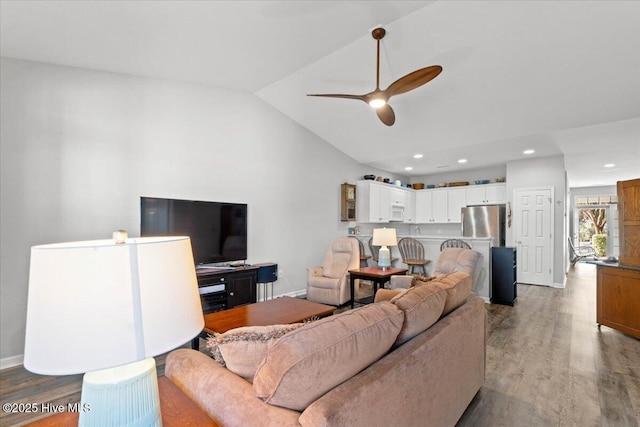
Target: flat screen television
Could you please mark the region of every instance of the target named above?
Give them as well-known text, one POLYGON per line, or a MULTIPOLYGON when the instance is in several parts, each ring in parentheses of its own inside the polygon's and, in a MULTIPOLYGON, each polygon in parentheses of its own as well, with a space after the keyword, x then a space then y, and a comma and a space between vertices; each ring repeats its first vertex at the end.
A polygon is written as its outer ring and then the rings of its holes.
POLYGON ((210 264, 221 264, 227 262, 245 261, 247 257, 247 204, 186 200, 146 197, 141 197, 141 236, 190 236, 195 265, 210 264))

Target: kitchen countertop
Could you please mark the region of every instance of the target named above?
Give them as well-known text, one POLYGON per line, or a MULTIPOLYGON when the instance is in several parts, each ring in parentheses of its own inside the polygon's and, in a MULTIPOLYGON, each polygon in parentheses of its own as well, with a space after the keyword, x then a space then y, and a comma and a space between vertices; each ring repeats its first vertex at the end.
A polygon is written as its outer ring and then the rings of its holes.
MULTIPOLYGON (((485 241, 489 241, 492 239, 489 237, 465 237, 459 236, 437 235, 426 235, 404 234, 398 234, 397 237, 399 239, 405 237, 410 237, 418 239, 422 238, 425 239, 440 239, 444 240, 449 239, 472 240, 485 241)), ((372 237, 372 234, 348 234, 347 237, 372 237)))

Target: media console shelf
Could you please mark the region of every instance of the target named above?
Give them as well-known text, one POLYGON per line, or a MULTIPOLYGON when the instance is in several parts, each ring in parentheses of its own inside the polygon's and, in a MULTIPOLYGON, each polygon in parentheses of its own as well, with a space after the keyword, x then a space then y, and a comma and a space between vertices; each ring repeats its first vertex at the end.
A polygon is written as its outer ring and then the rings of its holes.
POLYGON ((206 314, 256 302, 257 300, 257 285, 259 270, 266 269, 273 271, 277 268, 277 264, 271 263, 264 263, 241 267, 207 268, 198 268, 196 272, 201 299, 204 314, 206 314))

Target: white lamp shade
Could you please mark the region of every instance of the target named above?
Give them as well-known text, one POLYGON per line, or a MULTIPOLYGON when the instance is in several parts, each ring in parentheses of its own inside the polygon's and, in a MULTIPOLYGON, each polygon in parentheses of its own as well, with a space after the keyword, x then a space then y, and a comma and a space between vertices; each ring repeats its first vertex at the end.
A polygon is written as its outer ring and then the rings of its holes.
POLYGON ((373 230, 372 245, 377 246, 393 246, 397 245, 397 237, 395 228, 379 228, 373 230))
POLYGON ((204 323, 189 237, 132 238, 123 244, 116 244, 111 240, 89 241, 36 246, 32 247, 29 284, 24 360, 24 367, 35 373, 54 375, 74 374, 117 366, 161 354, 184 344, 202 331, 204 323))

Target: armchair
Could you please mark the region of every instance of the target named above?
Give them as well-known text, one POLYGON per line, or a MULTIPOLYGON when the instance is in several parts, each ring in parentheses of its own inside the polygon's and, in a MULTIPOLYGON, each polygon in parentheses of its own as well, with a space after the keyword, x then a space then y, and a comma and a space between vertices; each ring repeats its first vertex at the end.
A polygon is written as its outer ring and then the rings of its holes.
POLYGON ((307 299, 319 303, 338 306, 343 304, 350 300, 349 279, 348 270, 360 268, 360 252, 358 240, 350 237, 343 237, 332 241, 325 255, 324 260, 321 266, 308 268, 307 299))
MULTIPOLYGON (((462 248, 444 248, 440 254, 435 266, 432 274, 435 276, 462 271, 466 272, 472 276, 473 286, 477 283, 481 270, 480 266, 481 254, 474 250, 462 248)), ((409 288, 413 277, 411 276, 401 276, 392 276, 390 280, 390 288, 394 289, 409 288)))

